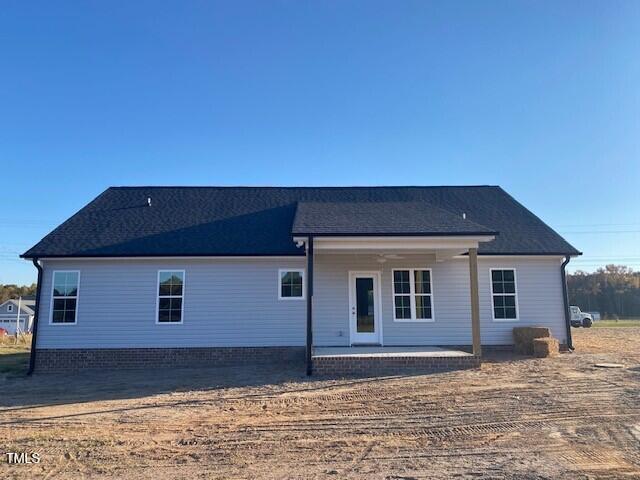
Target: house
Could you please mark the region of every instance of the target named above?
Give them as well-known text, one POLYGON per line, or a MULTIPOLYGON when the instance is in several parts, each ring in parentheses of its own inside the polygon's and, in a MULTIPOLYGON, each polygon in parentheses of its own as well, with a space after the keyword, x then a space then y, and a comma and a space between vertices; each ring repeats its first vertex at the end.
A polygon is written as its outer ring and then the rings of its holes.
POLYGON ((448 365, 478 364, 483 349, 511 346, 513 326, 546 326, 566 347, 571 347, 564 269, 570 258, 581 253, 498 186, 455 186, 443 187, 112 187, 105 191, 21 256, 32 260, 39 272, 37 317, 31 368, 48 369, 191 365, 280 360, 306 362, 308 372, 339 370, 351 359, 357 368, 397 360, 397 364, 430 365, 449 356, 448 365))
POLYGON ((16 333, 16 327, 18 327, 20 332, 25 333, 31 332, 35 313, 35 300, 30 298, 23 298, 19 301, 18 299, 9 299, 0 305, 0 327, 6 330, 8 334, 13 335, 16 333), (19 324, 17 323, 19 319, 19 324))

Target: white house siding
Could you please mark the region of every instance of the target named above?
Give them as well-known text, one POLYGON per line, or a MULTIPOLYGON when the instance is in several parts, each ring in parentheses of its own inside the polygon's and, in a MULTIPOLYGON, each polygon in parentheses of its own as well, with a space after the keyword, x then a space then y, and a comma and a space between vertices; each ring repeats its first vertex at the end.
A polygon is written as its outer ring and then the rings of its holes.
MULTIPOLYGON (((241 259, 55 260, 45 262, 37 348, 102 348, 264 346, 304 346, 306 332, 306 302, 302 300, 278 300, 278 268, 305 268, 305 258, 247 258, 241 259), (51 303, 51 280, 53 270, 77 270, 81 272, 77 325, 53 325, 49 323, 51 303), (157 272, 160 268, 186 270, 183 324, 156 324, 157 272)), ((349 345, 349 329, 348 272, 359 270, 381 272, 383 339, 384 345, 463 345, 471 343, 471 328, 468 259, 463 258, 437 263, 429 255, 413 255, 379 264, 374 255, 338 255, 318 254, 316 258, 314 273, 314 344, 320 346, 349 345), (392 268, 431 268, 435 321, 431 323, 399 323, 393 321, 392 268)), ((561 342, 566 341, 559 259, 526 257, 500 258, 480 256, 479 261, 481 336, 483 345, 512 344, 512 327, 524 325, 547 325, 561 342), (492 321, 489 268, 516 268, 519 311, 519 321, 492 321)))
POLYGON ((562 343, 566 343, 566 327, 560 268, 562 259, 524 259, 512 260, 503 258, 499 259, 484 258, 479 260, 479 280, 481 329, 482 343, 488 345, 513 344, 512 331, 513 326, 542 326, 550 328, 553 336, 562 343), (515 268, 518 297, 519 315, 519 321, 492 321, 492 314, 490 274, 489 268, 515 268))
MULTIPOLYGON (((464 258, 438 263, 430 256, 409 256, 401 260, 389 260, 383 264, 378 263, 373 255, 318 255, 315 268, 314 303, 314 344, 320 346, 343 346, 349 344, 349 312, 348 279, 349 270, 379 271, 381 275, 383 339, 384 345, 471 345, 470 301, 468 260, 464 258), (431 268, 434 312, 435 322, 419 323, 393 322, 392 268, 431 268)), ((505 258, 479 257, 479 280, 481 327, 481 339, 483 345, 503 345, 512 343, 512 327, 517 326, 535 325, 549 327, 555 337, 564 343, 566 338, 560 270, 560 259, 521 257, 505 258), (519 321, 493 321, 492 314, 489 268, 516 268, 519 311, 519 321)))
POLYGON ((107 348, 174 347, 263 346, 304 346, 306 337, 306 304, 304 300, 278 300, 278 268, 304 268, 304 258, 252 258, 248 259, 86 260, 52 260, 44 262, 41 309, 37 348, 107 348), (161 269, 185 270, 184 307, 184 322, 180 324, 156 324, 157 271, 161 269), (77 316, 77 324, 50 324, 52 274, 54 270, 79 270, 81 274, 77 316))

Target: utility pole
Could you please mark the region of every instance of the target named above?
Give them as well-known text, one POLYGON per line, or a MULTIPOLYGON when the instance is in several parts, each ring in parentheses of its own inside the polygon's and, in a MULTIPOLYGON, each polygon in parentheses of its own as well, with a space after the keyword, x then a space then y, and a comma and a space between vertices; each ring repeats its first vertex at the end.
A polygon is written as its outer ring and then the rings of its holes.
POLYGON ((16 319, 16 329, 15 334, 16 340, 16 344, 18 344, 20 326, 20 322, 21 302, 21 296, 19 296, 17 312, 16 319))

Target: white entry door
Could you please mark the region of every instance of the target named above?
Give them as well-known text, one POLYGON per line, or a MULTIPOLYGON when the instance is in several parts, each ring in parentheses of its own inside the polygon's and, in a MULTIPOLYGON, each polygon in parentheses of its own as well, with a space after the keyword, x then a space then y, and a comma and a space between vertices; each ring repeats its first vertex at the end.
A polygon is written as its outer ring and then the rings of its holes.
POLYGON ((380 272, 349 272, 349 292, 350 338, 352 344, 381 344, 381 315, 380 272))

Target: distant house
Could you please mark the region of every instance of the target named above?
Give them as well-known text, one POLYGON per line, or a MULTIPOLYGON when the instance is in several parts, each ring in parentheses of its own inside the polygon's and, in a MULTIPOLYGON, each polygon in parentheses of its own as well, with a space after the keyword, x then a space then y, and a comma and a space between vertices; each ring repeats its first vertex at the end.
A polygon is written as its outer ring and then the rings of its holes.
POLYGON ((581 253, 499 186, 458 187, 110 187, 21 256, 32 260, 39 271, 37 337, 34 366, 47 369, 145 366, 150 368, 290 359, 305 364, 309 373, 327 363, 341 368, 350 354, 359 369, 388 358, 400 357, 396 365, 430 364, 429 354, 446 358, 443 365, 479 362, 483 348, 511 346, 513 326, 547 326, 564 346, 571 343, 564 277, 565 263, 581 253))
POLYGON ((9 299, 0 305, 0 328, 4 328, 8 333, 12 335, 16 333, 16 327, 18 326, 21 333, 31 332, 35 313, 35 299, 23 298, 20 302, 16 299, 9 299), (18 316, 18 307, 20 303, 19 325, 17 324, 18 316))

